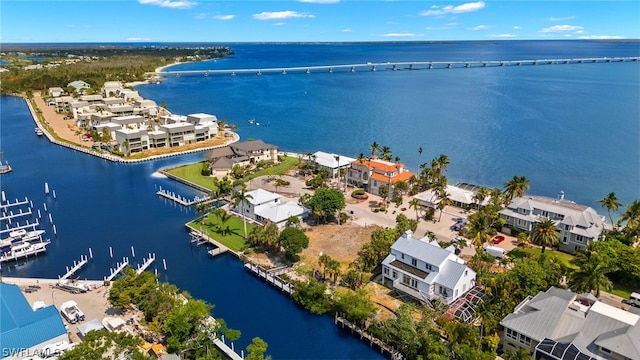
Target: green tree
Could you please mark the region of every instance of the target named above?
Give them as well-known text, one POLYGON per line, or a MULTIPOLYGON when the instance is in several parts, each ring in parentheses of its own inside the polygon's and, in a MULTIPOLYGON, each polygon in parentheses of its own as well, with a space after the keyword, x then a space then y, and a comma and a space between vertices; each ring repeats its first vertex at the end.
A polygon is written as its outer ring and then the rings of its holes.
POLYGON ((213 307, 200 300, 189 299, 183 306, 176 306, 170 313, 164 325, 163 330, 168 334, 167 343, 167 349, 171 352, 181 352, 189 349, 193 347, 193 343, 197 337, 199 342, 202 341, 199 330, 209 316, 213 307))
POLYGON ((612 226, 615 226, 615 223, 614 223, 612 218, 611 211, 618 211, 618 209, 623 205, 619 201, 614 192, 610 192, 608 195, 599 200, 598 201, 600 205, 608 210, 608 213, 612 226))
POLYGON ((153 359, 137 350, 143 341, 139 338, 124 332, 109 332, 103 329, 98 331, 90 331, 85 337, 82 342, 78 343, 74 348, 63 353, 58 359, 63 360, 96 360, 103 359, 104 354, 109 354, 114 358, 118 358, 125 357, 134 360, 142 360, 153 359))
POLYGON ((620 219, 620 223, 626 222, 625 227, 625 231, 630 232, 637 232, 640 225, 640 201, 634 200, 625 210, 620 219))
POLYGON ((413 198, 409 203, 409 208, 413 208, 415 210, 416 216, 416 220, 420 219, 419 218, 419 212, 422 208, 422 204, 421 204, 420 200, 413 198))
POLYGON ((361 289, 356 291, 348 290, 334 294, 334 304, 336 311, 347 319, 357 324, 363 324, 365 320, 372 316, 376 308, 368 293, 363 289, 361 289))
POLYGON ((333 214, 345 208, 345 198, 343 193, 335 189, 327 188, 318 188, 308 200, 305 205, 314 215, 318 217, 318 223, 321 219, 326 222, 326 217, 331 214, 333 214))
POLYGON ((302 229, 291 227, 286 227, 280 234, 279 238, 279 242, 285 249, 285 256, 290 260, 295 260, 297 256, 303 249, 307 248, 309 243, 309 239, 302 229))
POLYGON ((616 267, 611 264, 607 261, 596 255, 586 256, 581 265, 579 270, 573 272, 570 278, 569 285, 573 291, 580 293, 593 291, 595 296, 599 299, 601 290, 607 291, 611 291, 613 287, 612 282, 608 279, 607 274, 616 270, 616 267))
POLYGON ((553 246, 557 244, 559 239, 559 232, 557 231, 555 223, 550 218, 546 218, 541 221, 536 223, 533 229, 530 234, 531 242, 542 247, 541 253, 544 253, 546 248, 553 246))
POLYGON ((291 298, 299 305, 315 314, 322 314, 327 312, 332 308, 326 294, 326 284, 320 283, 311 278, 308 282, 299 282, 294 285, 294 291, 291 298))
POLYGON ((486 198, 490 196, 490 191, 487 187, 483 186, 481 186, 481 187, 477 189, 474 195, 473 200, 476 202, 478 211, 480 209, 481 205, 485 200, 486 198))
POLYGON ((250 200, 253 198, 252 195, 246 193, 245 187, 244 187, 237 191, 232 194, 232 200, 235 207, 239 206, 242 214, 244 230, 244 238, 246 239, 247 235, 246 222, 245 210, 245 206, 247 206, 250 204, 250 200))
POLYGON ((378 152, 381 150, 381 149, 380 145, 376 142, 375 141, 370 145, 369 149, 371 152, 371 158, 378 152))
POLYGON ((247 346, 247 354, 245 358, 247 360, 264 360, 266 351, 268 346, 266 342, 258 337, 252 338, 252 343, 247 346))
POLYGON ((528 179, 524 176, 515 176, 509 180, 504 184, 506 199, 506 201, 510 201, 516 197, 522 197, 529 188, 530 184, 528 179))
POLYGON ((389 187, 385 184, 383 184, 378 187, 378 195, 384 200, 386 200, 388 198, 389 194, 389 187))

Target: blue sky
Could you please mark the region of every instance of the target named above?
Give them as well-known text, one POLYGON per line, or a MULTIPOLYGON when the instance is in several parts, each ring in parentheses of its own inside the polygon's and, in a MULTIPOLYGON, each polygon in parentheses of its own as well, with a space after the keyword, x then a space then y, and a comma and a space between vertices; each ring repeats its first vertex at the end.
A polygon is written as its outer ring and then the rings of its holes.
POLYGON ((114 1, 82 0, 59 1, 1 0, 0 5, 0 42, 288 42, 311 41, 402 41, 546 39, 640 39, 640 1, 409 1, 312 0, 290 1, 275 1, 143 0, 118 0, 114 1))

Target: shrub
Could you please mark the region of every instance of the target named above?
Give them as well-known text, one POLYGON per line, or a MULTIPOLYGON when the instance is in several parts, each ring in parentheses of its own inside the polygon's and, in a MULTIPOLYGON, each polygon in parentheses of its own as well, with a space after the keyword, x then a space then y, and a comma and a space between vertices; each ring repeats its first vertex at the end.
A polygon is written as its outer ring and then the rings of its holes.
POLYGON ((352 197, 358 199, 367 199, 368 197, 364 190, 360 189, 355 189, 351 194, 352 197))

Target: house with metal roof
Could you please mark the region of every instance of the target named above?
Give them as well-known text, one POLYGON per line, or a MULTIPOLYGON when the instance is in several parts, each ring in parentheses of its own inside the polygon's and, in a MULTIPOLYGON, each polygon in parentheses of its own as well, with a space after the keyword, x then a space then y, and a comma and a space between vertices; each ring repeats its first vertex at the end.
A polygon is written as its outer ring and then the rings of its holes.
POLYGON ((391 253, 382 261, 382 271, 383 281, 386 285, 411 296, 421 301, 429 302, 437 300, 449 305, 473 288, 476 282, 476 273, 466 265, 464 260, 456 255, 454 245, 443 249, 435 240, 431 240, 428 236, 418 239, 414 238, 411 231, 407 230, 391 247, 391 253))
POLYGON ((352 162, 347 175, 347 181, 350 185, 362 188, 366 191, 375 195, 379 195, 379 190, 382 185, 388 186, 389 194, 393 193, 393 186, 399 182, 408 180, 415 175, 408 170, 404 164, 391 162, 379 159, 374 156, 372 159, 368 159, 356 160, 352 162))
POLYGON ((327 169, 331 175, 331 177, 337 177, 341 169, 348 169, 351 165, 352 162, 356 160, 356 159, 341 155, 319 151, 312 154, 312 156, 315 162, 317 170, 327 169))
MULTIPOLYGON (((477 190, 480 186, 463 183, 458 183, 455 185, 446 185, 445 191, 448 198, 453 201, 453 205, 462 208, 476 207, 478 204, 475 198, 477 190)), ((436 208, 441 199, 434 190, 428 190, 412 196, 419 201, 423 207, 427 207, 436 208)), ((489 201, 489 196, 479 203, 480 206, 486 206, 489 201)))
POLYGON ((237 156, 245 156, 249 158, 249 163, 254 164, 261 161, 271 161, 275 163, 279 163, 278 156, 278 147, 275 145, 265 143, 261 140, 253 140, 249 141, 240 142, 229 145, 230 147, 237 156))
POLYGON ((67 87, 73 87, 77 93, 82 93, 84 89, 88 89, 92 86, 86 82, 81 80, 75 80, 77 81, 73 81, 67 84, 67 87))
POLYGON ((308 215, 308 210, 294 201, 284 202, 281 201, 282 196, 260 188, 246 193, 249 196, 248 203, 241 207, 240 204, 231 208, 231 210, 241 215, 244 209, 244 214, 247 218, 255 221, 259 223, 267 222, 282 226, 286 225, 287 221, 291 216, 295 216, 302 220, 308 215))
POLYGON ((531 231, 536 223, 548 218, 555 222, 557 229, 560 233, 559 242, 559 247, 572 251, 585 249, 589 242, 599 240, 603 234, 605 222, 605 217, 600 215, 592 208, 564 199, 564 193, 560 192, 558 198, 553 198, 541 196, 529 196, 514 198, 508 206, 499 212, 501 217, 505 219, 507 224, 526 231, 531 231))
POLYGON ((609 305, 599 301, 590 294, 577 294, 571 291, 552 287, 545 292, 539 292, 535 297, 528 297, 516 306, 513 313, 506 316, 499 324, 505 328, 500 339, 505 350, 523 348, 533 353, 535 359, 556 360, 565 360, 640 359, 640 315, 635 314, 609 305))
POLYGON ((47 345, 63 341, 70 341, 67 331, 59 312, 53 304, 34 311, 17 285, 0 283, 0 335, 1 357, 5 359, 19 359, 26 358, 35 354, 41 349, 47 345))

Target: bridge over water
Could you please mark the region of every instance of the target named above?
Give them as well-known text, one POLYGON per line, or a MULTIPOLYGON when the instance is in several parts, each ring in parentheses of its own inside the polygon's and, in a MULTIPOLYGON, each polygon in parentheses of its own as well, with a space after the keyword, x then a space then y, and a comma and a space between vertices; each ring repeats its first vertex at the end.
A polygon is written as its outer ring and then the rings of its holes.
POLYGON ((163 71, 156 73, 160 75, 173 75, 177 77, 184 75, 199 75, 203 76, 216 75, 228 75, 253 74, 257 75, 270 74, 280 74, 321 72, 328 73, 339 72, 374 71, 383 70, 388 71, 411 70, 445 69, 460 68, 494 67, 515 66, 527 66, 569 64, 600 63, 635 62, 639 61, 640 57, 599 57, 595 58, 571 58, 549 59, 508 60, 472 61, 424 61, 402 62, 387 62, 328 65, 310 66, 263 68, 225 69, 193 70, 163 71))

